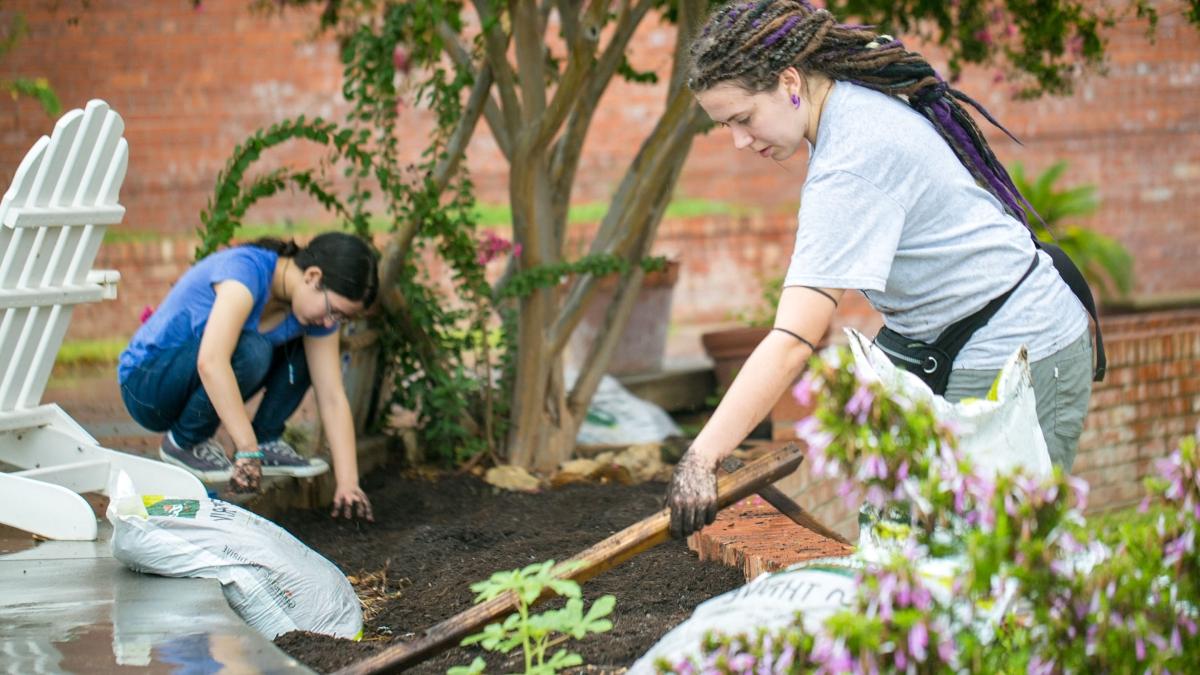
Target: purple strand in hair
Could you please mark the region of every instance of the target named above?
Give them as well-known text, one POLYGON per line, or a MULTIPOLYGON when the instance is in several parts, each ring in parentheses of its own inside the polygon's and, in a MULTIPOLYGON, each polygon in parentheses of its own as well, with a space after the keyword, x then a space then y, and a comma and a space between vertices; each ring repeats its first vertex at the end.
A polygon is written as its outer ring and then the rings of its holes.
POLYGON ((967 103, 973 107, 993 125, 999 129, 1004 133, 1012 140, 1022 146, 1020 141, 1005 127, 998 121, 979 103, 969 96, 962 92, 957 90, 950 90, 952 95, 956 98, 967 103))
POLYGON ((765 39, 762 44, 763 49, 768 47, 787 34, 800 20, 800 16, 794 15, 786 20, 784 24, 765 39))
POLYGON ((743 3, 731 7, 723 23, 723 27, 727 28, 730 27, 745 10, 753 6, 753 3, 743 3))
POLYGON ((1006 205, 1021 222, 1026 223, 1024 212, 1005 181, 1001 179, 980 154, 966 130, 952 117, 948 102, 938 100, 927 107, 937 119, 941 127, 954 138, 958 145, 967 156, 967 160, 987 183, 991 192, 1006 205))

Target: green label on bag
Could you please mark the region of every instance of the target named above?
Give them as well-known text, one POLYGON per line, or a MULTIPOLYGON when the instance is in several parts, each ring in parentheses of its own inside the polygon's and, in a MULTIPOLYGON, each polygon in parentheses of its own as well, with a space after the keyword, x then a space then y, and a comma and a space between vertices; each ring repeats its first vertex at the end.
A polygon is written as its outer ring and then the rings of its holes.
POLYGON ((192 499, 162 499, 146 505, 148 515, 181 518, 196 518, 199 511, 199 501, 192 499))

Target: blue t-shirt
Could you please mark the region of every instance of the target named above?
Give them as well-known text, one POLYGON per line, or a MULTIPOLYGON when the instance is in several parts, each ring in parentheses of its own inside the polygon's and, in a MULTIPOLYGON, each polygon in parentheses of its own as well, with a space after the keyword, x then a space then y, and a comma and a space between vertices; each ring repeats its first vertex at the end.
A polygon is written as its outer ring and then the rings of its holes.
MULTIPOLYGON (((270 284, 278 257, 278 253, 252 246, 239 246, 210 255, 188 270, 175 284, 160 305, 134 335, 129 345, 119 356, 118 380, 123 383, 130 372, 161 351, 176 348, 200 338, 208 321, 216 296, 214 285, 229 280, 238 281, 250 290, 253 298, 253 307, 241 331, 257 331, 263 310, 270 296, 270 284)), ((263 336, 272 344, 278 346, 301 335, 324 336, 336 331, 338 327, 310 326, 304 328, 290 311, 281 323, 263 336)))

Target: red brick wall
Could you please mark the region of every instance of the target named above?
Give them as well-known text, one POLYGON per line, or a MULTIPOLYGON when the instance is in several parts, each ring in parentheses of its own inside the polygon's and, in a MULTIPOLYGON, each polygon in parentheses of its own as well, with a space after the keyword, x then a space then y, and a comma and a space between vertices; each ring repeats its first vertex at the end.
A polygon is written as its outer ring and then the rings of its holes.
POLYGON ((1173 451, 1182 437, 1195 432, 1200 421, 1200 309, 1183 310, 1107 318, 1104 322, 1109 368, 1105 381, 1095 386, 1088 416, 1074 470, 1091 484, 1090 504, 1097 510, 1132 504, 1143 496, 1142 479, 1153 474, 1153 460, 1173 451))
MULTIPOLYGON (((789 213, 757 214, 741 216, 708 216, 667 220, 661 224, 655 252, 681 261, 680 274, 673 293, 671 320, 678 334, 668 348, 672 358, 700 357, 699 332, 715 325, 736 323, 739 315, 763 305, 762 290, 764 281, 781 275, 791 254, 795 224, 795 216, 789 213)), ((111 242, 101 247, 96 262, 96 268, 117 269, 123 274, 117 300, 77 307, 67 339, 95 339, 130 336, 136 329, 142 308, 158 304, 176 278, 187 269, 197 241, 178 237, 155 242, 111 242)), ((859 294, 849 294, 838 314, 837 325, 851 325, 870 331, 879 319, 859 294)), ((586 225, 573 232, 574 246, 579 247, 590 238, 595 227, 586 225)), ((429 262, 432 278, 447 277, 439 260, 429 262)), ((502 260, 489 271, 500 274, 502 260)))
MULTIPOLYGON (((315 16, 291 10, 281 18, 250 14, 247 0, 208 0, 195 12, 187 0, 95 0, 81 13, 75 3, 5 2, 0 21, 19 11, 26 13, 31 33, 0 64, 0 77, 41 75, 50 79, 68 109, 102 96, 125 116, 131 149, 130 171, 121 196, 129 211, 122 229, 183 235, 195 229, 217 174, 234 145, 259 126, 302 113, 340 119, 346 108, 340 94, 340 65, 331 39, 308 40, 315 16), (72 12, 80 18, 74 25, 66 21, 72 12), (58 3, 56 13, 42 8, 58 3)), ((1097 184, 1104 208, 1085 223, 1120 239, 1133 250, 1138 266, 1138 291, 1149 293, 1200 289, 1200 275, 1190 256, 1200 245, 1195 209, 1200 188, 1200 35, 1184 21, 1178 0, 1160 3, 1163 15, 1154 44, 1147 42, 1143 23, 1126 19, 1111 35, 1109 73, 1082 80, 1075 96, 1030 102, 1010 101, 1008 85, 995 83, 991 71, 971 71, 960 86, 984 103, 1026 143, 1022 149, 992 132, 998 155, 1039 171, 1058 159, 1070 160, 1069 181, 1097 184)), ((804 177, 803 158, 779 165, 733 151, 726 135, 716 132, 698 139, 681 178, 679 195, 733 201, 793 213, 804 177)), ((601 201, 611 194, 636 146, 662 107, 662 88, 617 82, 603 99, 587 144, 573 198, 601 201)), ((0 106, 0 175, 10 175, 25 150, 51 123, 32 102, 23 101, 0 106)), ((504 201, 506 170, 493 141, 483 133, 468 152, 481 200, 504 201)), ((674 29, 649 22, 642 28, 629 54, 636 67, 663 70, 669 66, 674 29)), ((282 194, 250 213, 250 220, 321 217, 321 212, 306 199, 282 194)), ((404 115, 403 150, 414 158, 430 124, 426 111, 409 109, 404 115)), ((272 154, 275 161, 308 164, 320 155, 314 148, 295 146, 272 154)), ((729 267, 726 271, 734 287, 764 270, 729 267)), ((751 253, 746 259, 776 265, 784 259, 751 253)))
MULTIPOLYGON (((128 211, 122 229, 146 232, 184 234, 194 230, 220 170, 235 145, 256 128, 302 113, 340 119, 343 108, 336 45, 329 41, 312 42, 305 39, 313 21, 296 12, 281 19, 250 15, 247 0, 206 1, 199 12, 186 0, 96 0, 83 12, 75 2, 53 3, 27 0, 5 3, 0 19, 6 23, 15 12, 25 12, 30 32, 0 64, 0 77, 43 76, 49 79, 66 109, 81 107, 91 98, 104 98, 124 117, 130 149, 129 170, 120 196, 128 211), (67 23, 71 15, 79 17, 76 24, 67 23), (58 4, 57 12, 44 9, 58 4)), ((6 183, 23 154, 37 137, 50 131, 52 123, 35 103, 25 100, 0 106, 0 174, 6 183)), ((278 160, 291 162, 314 156, 303 148, 278 153, 278 160)), ((287 198, 276 198, 277 206, 286 206, 287 198)))

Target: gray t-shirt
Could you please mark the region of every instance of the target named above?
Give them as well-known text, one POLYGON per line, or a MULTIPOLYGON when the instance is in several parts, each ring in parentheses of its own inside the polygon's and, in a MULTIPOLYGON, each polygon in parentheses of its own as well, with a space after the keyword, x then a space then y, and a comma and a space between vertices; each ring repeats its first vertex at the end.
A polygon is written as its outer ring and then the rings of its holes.
MULTIPOLYGON (((836 82, 825 103, 802 194, 796 243, 784 284, 861 290, 891 329, 916 340, 932 341, 950 324, 973 313, 1017 283, 1031 263, 1036 250, 1027 229, 1005 211, 1000 201, 976 182, 931 124, 895 98, 854 84, 836 82)), ((954 368, 997 369, 1024 343, 1032 360, 1044 358, 1067 346, 1087 328, 1087 312, 1058 274, 1047 254, 1041 251, 1038 266, 990 321, 976 332, 955 360, 954 368)))

